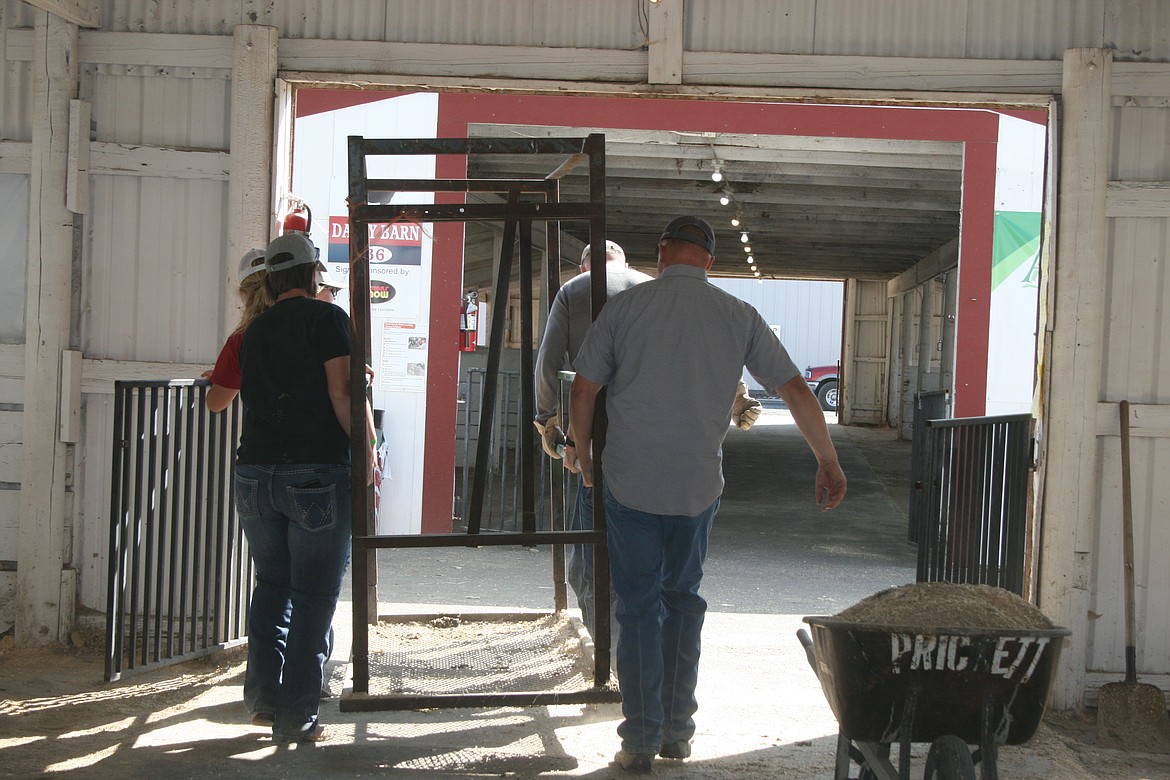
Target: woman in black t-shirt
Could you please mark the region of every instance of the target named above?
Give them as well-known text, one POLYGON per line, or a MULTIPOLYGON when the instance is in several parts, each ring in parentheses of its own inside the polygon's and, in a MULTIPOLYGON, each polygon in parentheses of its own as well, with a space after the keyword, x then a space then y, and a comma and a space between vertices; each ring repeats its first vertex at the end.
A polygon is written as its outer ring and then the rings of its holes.
MULTIPOLYGON (((350 549, 351 523, 350 453, 350 325, 348 315, 337 306, 315 299, 317 250, 305 234, 292 233, 277 238, 266 248, 266 279, 276 303, 252 322, 245 333, 240 351, 243 424, 235 476, 236 506, 255 566, 256 578, 248 620, 249 650, 243 697, 255 725, 271 726, 277 742, 318 741, 327 735, 317 721, 323 669, 329 650, 329 632, 350 549)), ((373 415, 367 411, 365 443, 374 440, 373 415)), ((374 450, 370 443, 367 462, 374 465, 374 450)))

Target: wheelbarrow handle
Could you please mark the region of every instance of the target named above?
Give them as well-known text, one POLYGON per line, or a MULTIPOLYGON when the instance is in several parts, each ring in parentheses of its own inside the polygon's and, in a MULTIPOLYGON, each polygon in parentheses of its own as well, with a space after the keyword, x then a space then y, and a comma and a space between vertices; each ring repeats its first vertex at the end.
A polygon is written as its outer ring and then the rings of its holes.
POLYGON ((806 630, 802 628, 796 632, 798 639, 805 650, 806 656, 811 667, 816 671, 816 663, 814 647, 812 638, 806 630))

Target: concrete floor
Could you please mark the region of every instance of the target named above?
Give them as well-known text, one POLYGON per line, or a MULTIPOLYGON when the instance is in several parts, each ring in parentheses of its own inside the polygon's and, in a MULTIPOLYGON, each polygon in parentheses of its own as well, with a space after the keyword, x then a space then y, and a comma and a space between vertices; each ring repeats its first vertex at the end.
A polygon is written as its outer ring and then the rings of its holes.
MULTIPOLYGON (((727 489, 713 532, 704 589, 710 608, 705 631, 694 754, 687 763, 659 762, 655 772, 674 778, 831 778, 837 726, 795 635, 803 616, 833 613, 883 588, 914 581, 914 551, 905 542, 910 444, 894 441, 890 432, 832 427, 850 487, 846 502, 836 512, 819 513, 812 502, 813 461, 785 411, 770 409, 752 432, 731 431, 726 446, 727 489)), ((333 731, 331 740, 312 746, 276 747, 264 732, 249 726, 241 702, 243 659, 238 651, 102 685, 100 654, 8 651, 0 661, 0 778, 72 775, 89 778, 154 777, 182 778, 353 777, 619 777, 612 761, 620 712, 618 705, 459 709, 364 713, 340 712, 337 701, 346 665, 330 663, 332 697, 322 702, 321 718, 333 731)), ((379 562, 380 613, 546 610, 552 606, 551 557, 548 549, 492 548, 382 551, 379 562)), ((998 764, 1004 778, 1170 778, 1170 759, 1096 750, 1083 720, 1066 720, 1044 727, 1031 743, 1003 749, 998 764)), ((338 658, 346 658, 351 633, 351 602, 344 600, 337 614, 338 658)), ((912 777, 922 777, 923 751, 915 745, 912 777)))

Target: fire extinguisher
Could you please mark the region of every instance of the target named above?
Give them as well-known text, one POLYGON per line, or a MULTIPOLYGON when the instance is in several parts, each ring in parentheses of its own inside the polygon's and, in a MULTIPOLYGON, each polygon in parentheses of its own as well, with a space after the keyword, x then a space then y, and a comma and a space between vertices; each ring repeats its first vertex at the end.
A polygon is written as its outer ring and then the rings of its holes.
POLYGON ((477 317, 478 311, 477 299, 479 294, 473 290, 464 294, 462 300, 460 323, 460 337, 459 350, 465 352, 476 352, 477 317))
POLYGON ((282 224, 282 233, 299 232, 307 235, 310 231, 312 222, 310 208, 306 203, 298 199, 293 199, 290 204, 290 209, 284 217, 282 224))

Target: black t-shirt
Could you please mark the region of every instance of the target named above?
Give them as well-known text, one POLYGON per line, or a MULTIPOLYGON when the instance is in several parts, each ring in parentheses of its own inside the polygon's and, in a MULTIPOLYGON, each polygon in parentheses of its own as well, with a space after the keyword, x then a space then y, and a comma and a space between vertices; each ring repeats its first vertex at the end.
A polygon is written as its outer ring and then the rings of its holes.
POLYGON ((350 441, 339 423, 330 400, 324 366, 326 361, 350 354, 350 324, 348 315, 337 305, 304 297, 294 297, 279 302, 255 319, 247 328, 240 348, 241 396, 244 407, 243 428, 236 460, 241 463, 262 464, 318 463, 346 464, 350 462, 350 441))

